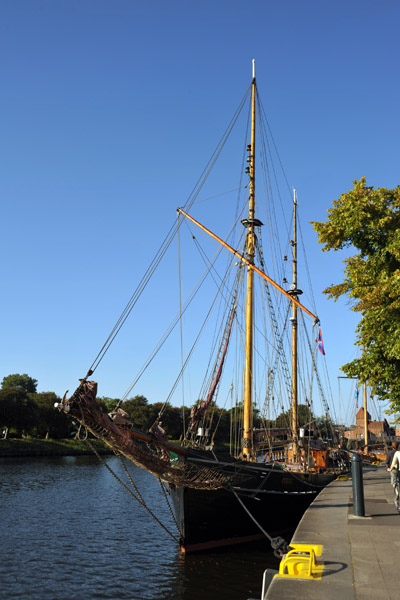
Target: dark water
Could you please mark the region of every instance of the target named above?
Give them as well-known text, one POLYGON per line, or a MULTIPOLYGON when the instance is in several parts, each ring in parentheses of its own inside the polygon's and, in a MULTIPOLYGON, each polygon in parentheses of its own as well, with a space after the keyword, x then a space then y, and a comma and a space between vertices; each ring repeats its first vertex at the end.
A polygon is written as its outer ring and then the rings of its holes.
MULTIPOLYGON (((182 556, 175 543, 130 496, 94 456, 32 459, 0 459, 0 598, 40 600, 106 599, 153 600, 243 600, 260 597, 262 573, 266 567, 277 565, 267 544, 182 556)), ((156 479, 142 470, 130 465, 129 469, 144 498, 160 519, 174 533, 174 525, 156 479)), ((118 459, 112 456, 106 461, 126 481, 118 459)))

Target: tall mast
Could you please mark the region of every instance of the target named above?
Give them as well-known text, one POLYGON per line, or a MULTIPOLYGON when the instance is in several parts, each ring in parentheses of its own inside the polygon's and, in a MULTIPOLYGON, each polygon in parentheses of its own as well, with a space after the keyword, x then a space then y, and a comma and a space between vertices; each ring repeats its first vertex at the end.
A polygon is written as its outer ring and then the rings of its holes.
MULTIPOLYGON (((291 394, 292 414, 291 425, 293 440, 293 460, 296 460, 298 452, 298 339, 297 316, 297 304, 292 301, 292 315, 291 319, 292 329, 292 371, 291 394)), ((292 274, 291 295, 296 299, 302 292, 297 287, 297 196, 294 189, 293 204, 293 240, 291 241, 292 251, 292 274)))
POLYGON ((364 441, 365 445, 364 450, 365 453, 368 453, 368 425, 367 396, 367 383, 364 383, 363 388, 364 411, 364 441))
MULTIPOLYGON (((252 431, 253 427, 252 420, 252 391, 253 369, 253 286, 254 272, 252 268, 247 266, 246 306, 245 343, 244 386, 244 416, 242 450, 242 455, 245 460, 251 460, 252 456, 252 439, 253 435, 252 431)), ((246 248, 246 252, 247 258, 250 264, 254 264, 255 246, 255 239, 254 226, 258 223, 255 217, 255 113, 256 103, 255 98, 256 94, 255 61, 253 59, 252 86, 251 131, 251 142, 248 147, 249 177, 249 199, 248 218, 242 221, 243 225, 247 227, 246 248)))
MULTIPOLYGON (((363 385, 363 399, 364 417, 363 421, 364 421, 363 425, 364 431, 364 445, 365 443, 364 452, 368 454, 368 414, 367 387, 367 383, 366 381, 363 385)), ((364 352, 364 345, 363 347, 363 354, 364 352)))

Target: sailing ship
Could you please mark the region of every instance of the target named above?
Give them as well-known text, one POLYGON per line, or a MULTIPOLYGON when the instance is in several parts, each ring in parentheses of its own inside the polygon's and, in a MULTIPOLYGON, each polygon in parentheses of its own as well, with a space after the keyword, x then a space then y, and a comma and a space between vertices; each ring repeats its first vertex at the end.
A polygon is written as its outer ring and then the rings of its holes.
MULTIPOLYGON (((247 214, 240 220, 244 238, 241 249, 221 239, 189 214, 193 201, 178 210, 179 219, 150 267, 151 275, 183 221, 192 223, 217 242, 234 261, 228 264, 235 284, 233 293, 227 293, 227 279, 222 278, 219 288, 224 297, 225 317, 208 380, 208 392, 200 395, 191 412, 190 422, 180 443, 171 443, 162 427, 162 412, 168 405, 168 398, 158 418, 147 432, 136 429, 121 403, 108 415, 96 400, 97 383, 90 378, 136 302, 135 294, 86 375, 70 398, 66 396, 57 406, 120 455, 156 476, 167 490, 172 503, 181 550, 191 551, 244 542, 268 536, 281 535, 294 529, 305 510, 323 488, 347 468, 347 456, 337 448, 332 451, 328 442, 318 438, 309 423, 304 436, 298 422, 298 331, 299 313, 312 320, 313 333, 319 322, 317 316, 300 302, 297 278, 297 197, 293 197, 293 239, 289 242, 292 249, 292 282, 288 291, 267 275, 264 260, 257 267, 255 257, 263 257, 260 242, 261 221, 256 215, 255 171, 256 167, 256 122, 257 92, 254 60, 252 79, 248 94, 250 101, 249 119, 250 139, 246 144, 246 170, 248 181, 244 186, 247 199, 247 214), (290 425, 271 434, 266 427, 256 429, 253 422, 256 378, 255 353, 255 278, 263 282, 265 304, 271 305, 270 288, 285 301, 290 314, 291 334, 286 333, 286 325, 279 327, 276 315, 272 318, 272 328, 276 336, 273 344, 276 354, 272 368, 258 376, 263 385, 265 397, 272 398, 279 361, 283 361, 281 352, 285 335, 291 338, 292 368, 288 394, 291 400, 290 425), (240 431, 240 449, 234 445, 219 451, 213 443, 208 416, 214 405, 226 364, 232 332, 236 324, 238 340, 243 338, 244 358, 238 362, 243 368, 242 382, 237 388, 239 412, 244 416, 240 431), (245 291, 241 296, 238 290, 242 283, 245 291), (244 322, 243 330, 239 324, 241 314, 244 322)), ((188 352, 176 381, 180 380, 192 352, 188 352)), ((207 273, 212 271, 211 265, 207 264, 207 273)), ((315 356, 310 365, 315 368, 315 356)))

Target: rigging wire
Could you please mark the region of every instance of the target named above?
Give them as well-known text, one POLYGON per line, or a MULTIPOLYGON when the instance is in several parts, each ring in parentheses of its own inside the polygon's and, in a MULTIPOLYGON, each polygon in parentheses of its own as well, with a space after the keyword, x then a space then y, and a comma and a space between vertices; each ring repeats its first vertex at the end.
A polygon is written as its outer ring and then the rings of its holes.
POLYGON ((225 279, 229 273, 226 273, 225 277, 222 281, 220 285, 208 311, 201 327, 196 337, 180 371, 160 411, 159 415, 159 419, 168 404, 177 387, 185 369, 190 360, 193 353, 199 341, 207 323, 209 320, 219 297, 220 297, 221 291, 225 283, 225 279))
POLYGON ((316 309, 316 303, 313 290, 308 262, 306 253, 305 248, 305 244, 302 230, 300 213, 299 204, 297 210, 299 215, 298 224, 298 230, 300 234, 301 245, 302 249, 302 255, 304 263, 304 268, 306 272, 308 288, 307 287, 308 292, 307 296, 310 295, 310 303, 314 310, 315 314, 317 314, 316 309))
POLYGON ((237 191, 239 192, 247 188, 247 184, 246 186, 240 186, 236 188, 211 196, 208 197, 197 201, 192 204, 194 205, 198 205, 211 200, 214 200, 223 196, 225 196, 237 191))
MULTIPOLYGON (((214 268, 214 262, 210 262, 204 251, 199 244, 197 239, 193 235, 193 239, 199 253, 210 272, 211 277, 215 283, 220 286, 220 290, 224 290, 225 294, 221 293, 221 299, 225 301, 225 305, 224 314, 231 310, 230 308, 233 304, 237 306, 237 301, 239 282, 242 277, 242 268, 241 270, 242 263, 239 263, 239 268, 236 273, 235 279, 235 283, 233 286, 233 290, 229 289, 226 282, 233 267, 234 266, 230 260, 228 263, 228 270, 223 279, 214 268), (220 283, 218 284, 217 283, 216 279, 219 279, 220 283)), ((211 372, 206 383, 207 375, 205 377, 202 389, 199 396, 201 398, 203 393, 206 388, 209 388, 212 377, 211 372)), ((211 355, 213 355, 215 351, 215 347, 220 334, 215 333, 212 345, 211 355)), ((221 323, 220 330, 224 327, 221 323)))
MULTIPOLYGON (((153 360, 169 337, 179 321, 181 315, 179 311, 178 311, 157 344, 144 363, 136 376, 124 394, 122 400, 126 399, 129 394, 138 382, 153 360)), ((182 311, 182 315, 187 310, 200 288, 203 284, 208 274, 207 268, 202 274, 199 280, 192 290, 185 302, 182 311)))
MULTIPOLYGON (((183 407, 184 409, 184 395, 183 372, 184 368, 183 357, 183 341, 182 318, 187 306, 182 306, 181 270, 180 255, 180 238, 179 234, 181 223, 178 217, 176 224, 171 228, 148 270, 145 274, 113 329, 89 370, 91 373, 95 370, 101 361, 128 317, 138 299, 169 247, 176 233, 178 234, 179 258, 179 314, 181 345, 181 366, 183 407)), ((290 188, 264 109, 257 92, 257 99, 259 110, 260 131, 265 135, 261 136, 262 141, 260 147, 261 161, 264 165, 268 178, 268 182, 265 186, 272 197, 273 180, 278 191, 279 200, 282 208, 282 200, 279 189, 274 162, 269 162, 268 155, 272 155, 272 146, 278 158, 288 189, 290 188)), ((198 196, 228 137, 240 113, 249 94, 250 87, 245 95, 219 144, 213 154, 185 204, 186 209, 190 208, 198 200, 198 196)), ((141 371, 141 375, 150 363, 155 354, 152 354, 151 359, 145 363, 145 368, 141 371)), ((242 184, 237 188, 240 196, 240 190, 245 189, 242 184)), ((129 390, 129 392, 138 380, 138 377, 129 390)), ((306 263, 307 273, 309 278, 308 266, 306 263)), ((276 223, 276 217, 274 217, 272 222, 276 223)), ((302 243, 304 248, 304 242, 301 234, 302 243)), ((161 344, 166 340, 165 336, 161 344)), ((278 248, 274 244, 274 249, 278 248)))
POLYGON ((177 543, 179 543, 179 541, 160 520, 149 507, 143 498, 126 467, 119 454, 115 453, 119 459, 136 493, 133 492, 121 479, 98 452, 87 438, 86 441, 92 451, 100 461, 121 486, 125 489, 136 502, 141 505, 167 534, 177 543))
MULTIPOLYGON (((179 321, 181 317, 180 311, 177 313, 155 347, 124 394, 121 400, 125 400, 129 394, 138 382, 153 360, 169 337, 179 321)), ((197 283, 186 300, 182 310, 182 315, 184 314, 200 289, 211 270, 210 266, 215 262, 224 249, 219 245, 212 259, 207 259, 206 263, 206 267, 197 283)), ((241 217, 239 216, 228 234, 229 237, 237 221, 241 217)), ((186 219, 185 223, 190 232, 190 227, 186 219)), ((192 239, 194 239, 197 245, 197 240, 192 233, 192 239)), ((218 288, 219 284, 214 280, 218 288)), ((228 290, 227 286, 223 284, 226 289, 228 290)), ((221 277, 219 281, 223 281, 221 277)))
MULTIPOLYGON (((322 384, 317 366, 316 361, 312 352, 311 344, 308 335, 307 331, 304 326, 304 319, 302 314, 301 318, 303 321, 303 325, 305 334, 307 341, 314 370, 320 394, 321 400, 325 410, 325 415, 330 415, 330 408, 326 398, 322 384)), ((335 419, 336 421, 336 417, 334 414, 335 419)), ((334 413, 334 408, 333 411, 334 413)))
MULTIPOLYGON (((132 311, 132 310, 171 244, 177 232, 178 224, 175 222, 170 228, 164 240, 132 295, 117 321, 91 365, 88 370, 86 377, 92 375, 99 365, 132 311)), ((235 113, 207 164, 183 207, 188 211, 194 203, 218 158, 243 108, 251 90, 251 85, 247 90, 235 113)))
POLYGON ((277 157, 281 168, 282 173, 286 182, 287 187, 291 195, 293 187, 289 185, 285 170, 276 144, 273 136, 265 110, 260 97, 257 90, 257 98, 259 109, 259 115, 263 116, 263 121, 266 125, 277 157))

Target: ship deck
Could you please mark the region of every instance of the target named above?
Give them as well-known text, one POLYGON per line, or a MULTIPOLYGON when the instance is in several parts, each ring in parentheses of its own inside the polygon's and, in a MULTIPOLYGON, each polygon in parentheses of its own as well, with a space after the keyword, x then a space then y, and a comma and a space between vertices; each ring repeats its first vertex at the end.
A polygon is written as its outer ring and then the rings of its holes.
POLYGON ((354 517, 351 479, 344 481, 335 481, 325 488, 310 506, 301 520, 291 541, 292 543, 317 544, 324 546, 318 562, 322 561, 324 566, 321 579, 312 581, 290 578, 274 578, 265 596, 265 600, 289 600, 303 598, 310 600, 338 600, 397 600, 399 596, 398 558, 400 549, 400 514, 397 513, 393 498, 393 489, 390 483, 390 475, 384 466, 371 466, 363 470, 365 517, 354 517))

